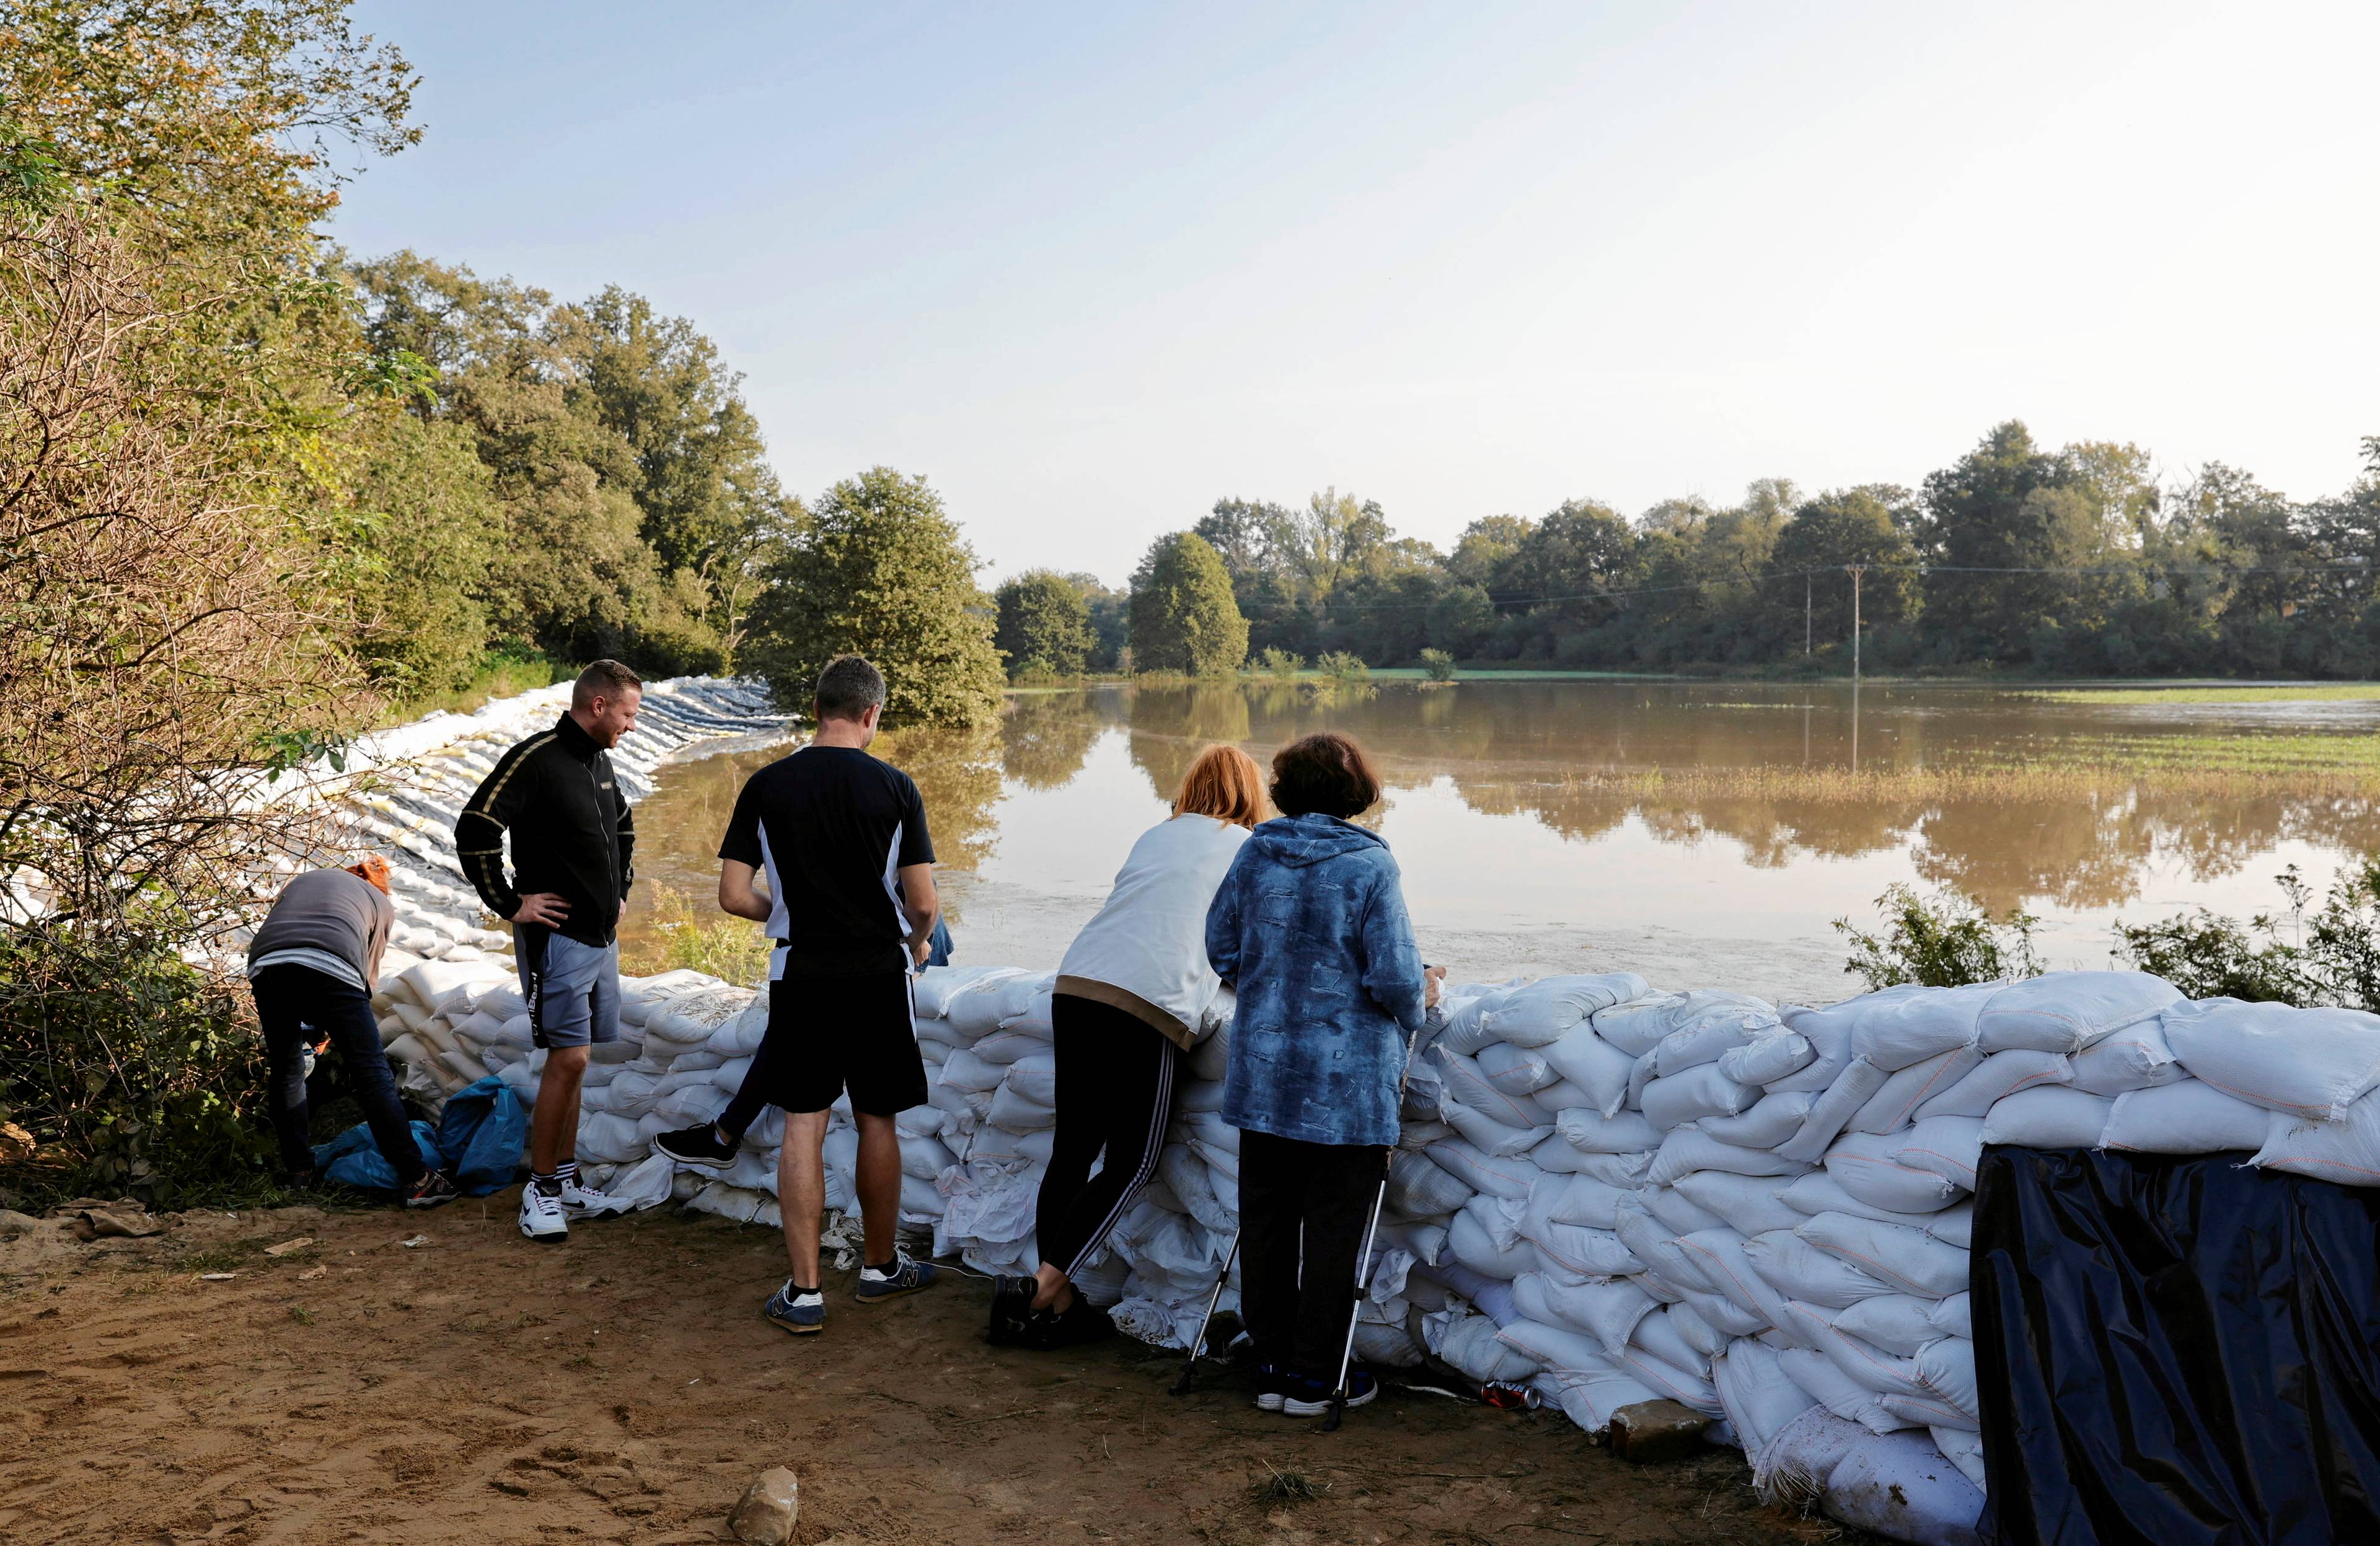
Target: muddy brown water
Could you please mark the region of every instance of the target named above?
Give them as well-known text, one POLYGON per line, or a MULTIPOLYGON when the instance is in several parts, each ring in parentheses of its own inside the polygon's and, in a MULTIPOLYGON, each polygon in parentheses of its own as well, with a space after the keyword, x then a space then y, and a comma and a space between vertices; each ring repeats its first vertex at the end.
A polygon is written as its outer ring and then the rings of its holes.
MULTIPOLYGON (((1467 679, 1447 689, 1392 682, 1353 695, 1266 684, 1020 694, 995 728, 888 733, 877 750, 914 774, 925 792, 961 961, 1050 967, 1097 905, 1135 836, 1165 814, 1164 798, 1202 744, 1232 740, 1259 756, 1318 727, 1350 731, 1373 750, 1390 790, 1374 821, 1398 856, 1425 952, 1466 977, 1629 968, 1666 985, 1722 985, 1822 1003, 1853 991, 1834 919, 1870 923, 1888 885, 1956 886, 1998 911, 2020 906, 2040 915, 2042 951, 2054 967, 2106 964, 2113 920, 2144 921, 2200 906, 2240 916, 2280 908, 2273 876, 2293 863, 2318 889, 2351 857, 2380 845, 2380 816, 2367 799, 2241 776, 2213 791, 2149 779, 2099 778, 2085 787, 1897 791, 1888 777, 1847 794, 1828 774, 1999 770, 2140 754, 2189 766, 2189 749, 2214 736, 2368 735, 2380 727, 2380 701, 2132 706, 2063 703, 2016 691, 1966 685, 1821 685, 1467 679), (1780 769, 1806 775, 1768 788, 1730 779, 1780 769), (1680 780, 1613 788, 1612 774, 1680 780)), ((668 767, 639 816, 640 875, 707 901, 716 877, 715 846, 743 778, 787 747, 737 749, 668 767)), ((651 936, 651 889, 643 887, 630 920, 631 946, 651 936)))

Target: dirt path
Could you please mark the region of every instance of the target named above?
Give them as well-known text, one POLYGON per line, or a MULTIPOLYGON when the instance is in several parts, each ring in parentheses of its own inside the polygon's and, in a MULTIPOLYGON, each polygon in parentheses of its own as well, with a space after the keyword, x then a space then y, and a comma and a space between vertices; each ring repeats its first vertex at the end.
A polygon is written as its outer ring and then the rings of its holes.
POLYGON ((1761 1508, 1731 1451, 1658 1469, 1618 1463, 1558 1416, 1504 1412, 1391 1391, 1333 1435, 1253 1409, 1236 1387, 1167 1397, 1172 1361, 1126 1340, 1054 1357, 986 1348, 980 1340, 985 1286, 961 1279, 897 1304, 861 1308, 831 1274, 829 1331, 799 1343, 761 1320, 758 1302, 783 1268, 773 1233, 662 1212, 580 1228, 565 1248, 534 1247, 517 1237, 511 1193, 420 1216, 384 1212, 183 1215, 162 1238, 79 1245, 31 1236, 0 1247, 0 1542, 470 1542, 722 1540, 725 1513, 758 1470, 782 1462, 801 1477, 801 1543, 1027 1541, 1771 1543, 1844 1539, 1842 1531, 1761 1508), (1328 1488, 1318 1500, 1284 1506, 1253 1495, 1276 1469, 1328 1488), (273 1258, 262 1248, 309 1235, 317 1243, 273 1258))

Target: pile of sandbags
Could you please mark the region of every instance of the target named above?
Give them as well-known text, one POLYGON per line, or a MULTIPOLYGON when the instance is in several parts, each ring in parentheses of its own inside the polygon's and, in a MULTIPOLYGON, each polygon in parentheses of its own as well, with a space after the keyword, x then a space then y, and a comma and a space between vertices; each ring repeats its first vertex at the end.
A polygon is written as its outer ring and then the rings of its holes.
MULTIPOLYGON (((1909 1541, 1970 1540, 1984 1485, 1968 1290, 1972 1192, 1985 1143, 2183 1154, 2237 1152, 2251 1162, 2350 1184, 2380 1182, 2380 1017, 2182 997, 2162 980, 2134 972, 2062 972, 2015 984, 1889 989, 1822 1009, 1783 1008, 1727 991, 1658 992, 1628 972, 1448 989, 1444 1017, 1412 1064, 1374 1270, 1359 1310, 1358 1357, 1394 1366, 1436 1359, 1476 1381, 1523 1383, 1597 1433, 1619 1407, 1666 1396, 1709 1416, 1713 1439, 1742 1447, 1764 1490, 1818 1499, 1838 1517, 1909 1541)), ((929 1073, 930 1103, 901 1116, 904 1222, 980 1272, 1021 1272, 1035 1264, 1034 1202, 1054 1132, 1050 973, 977 968, 929 971, 916 984, 916 1029, 929 1073)), ((1218 1114, 1230 1033, 1228 997, 1210 1033, 1184 1062, 1173 1129, 1155 1179, 1127 1211, 1079 1286, 1136 1336, 1176 1347, 1195 1336, 1236 1225, 1238 1134, 1218 1114)), ((643 1198, 672 1190, 651 1136, 712 1117, 739 1083, 765 1024, 765 1000, 689 972, 624 984, 634 1035, 589 1069, 579 1157, 643 1198)), ((442 962, 405 972, 393 1054, 428 1058, 459 1080, 478 1059, 532 1099, 539 1055, 512 1056, 509 990, 442 962)), ((766 1111, 726 1177, 674 1178, 674 1194, 698 1209, 773 1225, 778 1117, 766 1111)), ((856 1133, 839 1108, 827 1142, 829 1207, 848 1212, 856 1133)))

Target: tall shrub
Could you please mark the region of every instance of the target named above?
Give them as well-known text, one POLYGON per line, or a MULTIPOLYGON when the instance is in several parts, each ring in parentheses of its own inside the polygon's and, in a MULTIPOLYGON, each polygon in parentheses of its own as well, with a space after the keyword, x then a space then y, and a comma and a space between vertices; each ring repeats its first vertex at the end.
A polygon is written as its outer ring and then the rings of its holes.
POLYGON ((1005 658, 1010 672, 1021 675, 1038 670, 1063 676, 1080 675, 1095 645, 1088 603, 1082 590, 1067 577, 1045 569, 1026 572, 1002 584, 995 593, 998 614, 994 643, 1005 658))
POLYGON ((1246 658, 1248 630, 1236 604, 1229 574, 1214 547, 1193 533, 1182 532, 1160 537, 1148 550, 1133 578, 1130 614, 1131 645, 1135 669, 1211 676, 1235 672, 1246 658))
POLYGON ((1004 680, 992 642, 989 602, 973 580, 978 562, 925 479, 880 466, 833 486, 796 525, 767 574, 768 587, 754 604, 744 661, 770 682, 780 703, 797 711, 808 708, 819 670, 837 652, 864 654, 883 670, 888 681, 887 718, 896 722, 971 726, 986 723, 998 713, 1004 680))

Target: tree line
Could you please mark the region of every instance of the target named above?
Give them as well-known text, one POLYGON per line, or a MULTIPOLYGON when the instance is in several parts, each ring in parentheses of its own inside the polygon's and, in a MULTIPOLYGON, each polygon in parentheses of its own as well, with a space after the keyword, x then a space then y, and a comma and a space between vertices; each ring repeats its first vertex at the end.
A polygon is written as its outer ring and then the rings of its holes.
POLYGON ((2095 441, 2046 450, 2012 419, 1914 489, 1878 483, 1808 495, 1786 478, 1759 478, 1728 507, 1692 498, 1664 501, 1631 518, 1597 501, 1570 499, 1541 516, 1489 515, 1470 522, 1449 550, 1396 534, 1380 504, 1328 488, 1298 507, 1227 497, 1186 530, 1156 541, 1121 606, 1090 577, 1034 571, 1000 589, 1001 644, 1013 662, 1057 673, 1130 668, 1208 674, 1240 669, 1245 659, 1354 655, 1375 666, 1411 666, 1434 650, 1475 665, 1639 670, 1846 670, 1855 625, 1864 663, 1888 670, 1998 670, 2059 675, 2368 676, 2380 667, 2380 436, 2365 441, 2366 473, 2340 496, 2297 503, 2220 464, 2165 485, 2140 447, 2095 441))

